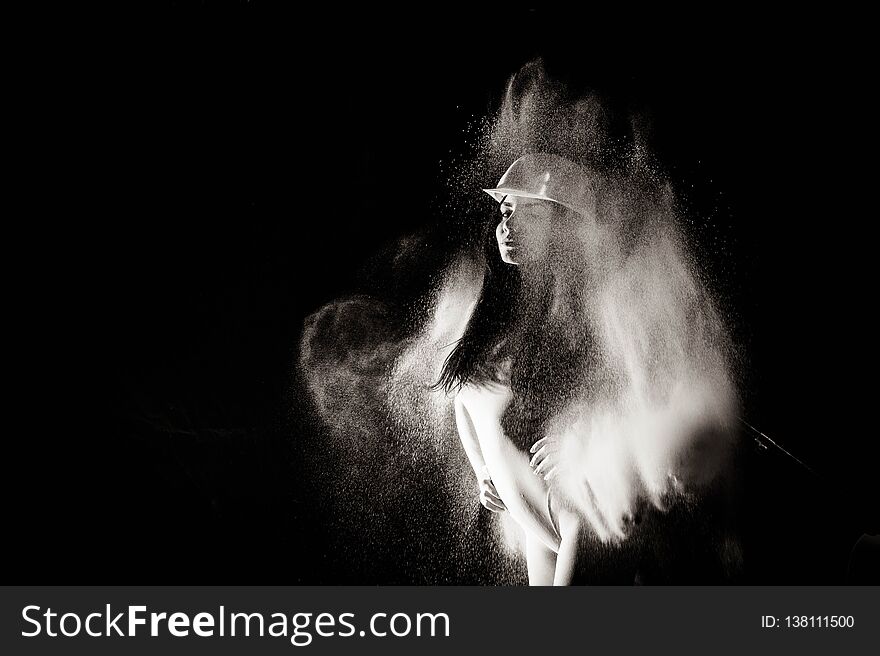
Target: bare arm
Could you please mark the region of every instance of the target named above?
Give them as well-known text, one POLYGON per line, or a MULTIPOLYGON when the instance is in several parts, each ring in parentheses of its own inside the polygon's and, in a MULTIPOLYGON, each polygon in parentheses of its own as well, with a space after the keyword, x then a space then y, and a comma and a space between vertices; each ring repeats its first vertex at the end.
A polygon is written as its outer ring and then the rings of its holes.
POLYGON ((456 420, 459 436, 480 487, 480 501, 488 509, 494 512, 505 511, 506 507, 497 492, 491 480, 480 446, 478 437, 472 421, 465 406, 460 397, 456 396, 454 404, 456 420))
POLYGON ((454 403, 455 407, 455 414, 458 433, 467 456, 477 478, 479 479, 485 467, 485 462, 473 424, 465 406, 460 397, 456 396, 454 403))

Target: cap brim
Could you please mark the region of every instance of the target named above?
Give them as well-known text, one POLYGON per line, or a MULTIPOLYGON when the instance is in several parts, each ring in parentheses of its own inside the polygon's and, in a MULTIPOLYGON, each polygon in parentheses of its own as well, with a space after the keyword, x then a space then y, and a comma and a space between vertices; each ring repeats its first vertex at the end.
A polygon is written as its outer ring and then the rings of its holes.
POLYGON ((504 197, 510 195, 520 197, 539 199, 554 202, 559 202, 554 199, 548 197, 544 195, 537 194, 509 188, 497 188, 495 189, 483 189, 483 191, 493 197, 499 203, 503 201, 504 197))

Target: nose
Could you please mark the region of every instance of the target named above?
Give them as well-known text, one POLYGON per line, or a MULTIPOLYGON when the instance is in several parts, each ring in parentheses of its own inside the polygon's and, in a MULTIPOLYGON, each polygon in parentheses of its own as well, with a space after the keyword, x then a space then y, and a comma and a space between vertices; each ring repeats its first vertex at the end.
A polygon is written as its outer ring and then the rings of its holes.
POLYGON ((515 228, 509 223, 513 215, 513 212, 504 217, 503 217, 499 226, 499 230, 504 236, 508 236, 512 232, 516 232, 515 228))
POLYGON ((500 241, 506 241, 511 231, 508 225, 508 218, 503 218, 496 228, 496 237, 500 243, 500 241))

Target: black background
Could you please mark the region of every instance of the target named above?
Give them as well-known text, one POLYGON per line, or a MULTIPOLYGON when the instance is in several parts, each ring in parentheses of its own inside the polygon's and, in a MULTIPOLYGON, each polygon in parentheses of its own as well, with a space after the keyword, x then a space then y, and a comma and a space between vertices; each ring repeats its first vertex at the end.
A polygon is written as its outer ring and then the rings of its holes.
POLYGON ((298 445, 312 437, 290 431, 292 367, 304 316, 344 293, 370 290, 364 272, 382 249, 422 225, 442 225, 440 163, 459 147, 467 123, 492 111, 510 74, 538 54, 555 70, 652 109, 657 150, 697 218, 694 236, 713 257, 707 264, 724 282, 721 293, 748 361, 746 412, 749 420, 811 465, 818 477, 769 452, 755 457, 751 503, 751 582, 844 583, 849 552, 859 535, 876 527, 872 242, 873 107, 864 45, 852 19, 701 18, 697 23, 673 20, 674 31, 646 19, 649 29, 587 15, 521 10, 435 15, 330 11, 323 16, 273 12, 256 3, 218 7, 173 5, 161 14, 81 18, 81 26, 36 35, 13 62, 24 83, 26 149, 19 168, 28 183, 14 191, 29 235, 7 246, 24 264, 18 268, 26 338, 15 351, 27 367, 14 386, 26 396, 24 433, 10 435, 12 579, 26 583, 383 583, 402 574, 326 565, 324 528, 304 491, 298 445))

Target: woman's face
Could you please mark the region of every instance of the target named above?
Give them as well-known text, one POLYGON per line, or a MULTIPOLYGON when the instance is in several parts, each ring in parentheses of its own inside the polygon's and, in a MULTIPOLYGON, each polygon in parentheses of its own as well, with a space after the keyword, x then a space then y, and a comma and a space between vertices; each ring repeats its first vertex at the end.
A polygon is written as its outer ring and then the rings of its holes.
POLYGON ((552 220, 556 210, 555 204, 550 201, 507 195, 500 206, 502 218, 495 231, 501 257, 504 262, 513 265, 533 264, 546 260, 550 249, 552 220))

